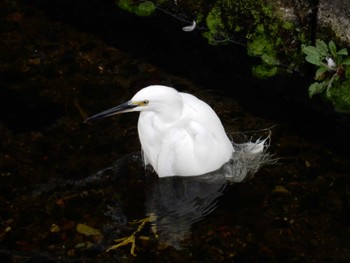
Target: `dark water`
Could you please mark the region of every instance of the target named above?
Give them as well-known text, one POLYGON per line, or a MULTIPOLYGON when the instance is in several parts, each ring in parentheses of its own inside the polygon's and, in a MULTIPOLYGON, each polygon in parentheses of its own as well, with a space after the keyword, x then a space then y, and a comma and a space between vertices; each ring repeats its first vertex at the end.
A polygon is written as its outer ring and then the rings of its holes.
POLYGON ((244 48, 237 46, 208 46, 197 31, 189 34, 181 31, 182 23, 161 13, 151 18, 137 18, 114 8, 113 2, 77 1, 73 3, 62 1, 33 1, 27 6, 15 1, 1 3, 0 102, 0 132, 1 136, 0 169, 0 262, 350 262, 350 209, 349 122, 348 117, 332 112, 331 107, 317 100, 308 100, 306 92, 309 79, 297 73, 269 80, 257 80, 251 77, 249 66, 254 60, 245 56, 244 48), (272 127, 272 140, 270 151, 280 158, 278 164, 264 167, 250 180, 244 183, 229 185, 219 178, 213 182, 197 179, 169 178, 160 180, 152 171, 144 169, 141 163, 136 129, 137 115, 132 113, 90 125, 84 124, 83 120, 88 116, 127 100, 139 89, 150 84, 163 84, 195 94, 210 104, 221 118, 227 131, 235 138, 241 137, 240 131, 251 131, 272 127), (130 236, 135 235, 135 256, 130 254, 131 244, 107 252, 108 248, 116 244, 113 239, 130 236))

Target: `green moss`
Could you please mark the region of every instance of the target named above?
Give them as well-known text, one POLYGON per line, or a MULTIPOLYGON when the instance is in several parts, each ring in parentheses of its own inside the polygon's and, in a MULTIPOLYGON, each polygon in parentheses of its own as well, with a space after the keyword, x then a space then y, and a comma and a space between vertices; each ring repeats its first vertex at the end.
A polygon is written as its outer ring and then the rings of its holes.
POLYGON ((234 32, 238 32, 236 33, 243 31, 243 28, 242 27, 237 25, 236 27, 235 25, 234 32))
POLYGON ((151 15, 154 12, 156 8, 155 4, 151 1, 146 1, 139 4, 138 5, 133 2, 135 1, 129 0, 119 0, 118 2, 118 6, 122 9, 131 13, 133 13, 139 16, 147 16, 151 15))
POLYGON ((253 69, 253 72, 257 72, 259 76, 265 76, 277 73, 277 69, 280 64, 280 56, 285 64, 293 65, 290 56, 297 51, 284 48, 288 45, 287 41, 293 41, 297 35, 294 34, 295 28, 292 22, 284 22, 279 20, 276 16, 276 12, 272 6, 267 4, 265 0, 237 0, 233 1, 227 0, 217 0, 215 5, 208 14, 206 20, 208 31, 204 35, 210 44, 215 44, 229 41, 231 37, 237 34, 241 37, 246 37, 247 41, 247 49, 248 55, 261 58, 261 65, 268 65, 268 67, 260 67, 253 69), (267 71, 269 73, 259 74, 263 71, 267 71), (287 60, 284 56, 288 56, 287 60))
POLYGON ((282 26, 284 29, 289 30, 294 30, 295 26, 294 23, 290 22, 291 21, 287 21, 283 23, 282 26))
POLYGON ((133 3, 129 0, 119 0, 117 3, 119 8, 120 8, 131 13, 133 13, 134 7, 132 4, 133 3))
POLYGON ((279 62, 277 58, 276 59, 276 55, 275 52, 271 52, 273 53, 268 53, 261 55, 261 59, 263 63, 263 64, 270 65, 279 65, 279 62))
POLYGON ((260 1, 261 9, 263 14, 268 17, 271 18, 273 18, 275 15, 275 13, 272 7, 265 2, 260 1))
POLYGON ((259 65, 252 68, 254 75, 258 77, 263 77, 263 78, 272 76, 278 72, 277 67, 279 61, 277 58, 276 49, 274 43, 265 32, 265 29, 263 25, 259 25, 256 29, 256 32, 252 34, 249 38, 247 45, 247 51, 249 56, 261 57, 262 65, 259 65))
MULTIPOLYGON (((308 33, 303 29, 299 28, 291 21, 284 21, 280 18, 273 2, 264 0, 219 0, 211 1, 199 0, 197 1, 177 1, 175 12, 184 13, 189 17, 193 17, 197 21, 198 28, 205 23, 208 30, 202 34, 207 39, 209 44, 216 45, 230 43, 237 41, 247 45, 247 51, 250 56, 261 57, 261 65, 273 66, 273 70, 269 70, 270 74, 275 71, 274 69, 283 63, 283 70, 290 71, 297 68, 303 62, 303 57, 300 51, 300 45, 309 39, 308 33), (243 39, 246 39, 247 44, 243 39)), ((142 16, 147 16, 153 13, 157 6, 169 10, 175 3, 164 0, 117 0, 119 7, 129 12, 142 16)))
POLYGON ((146 1, 138 5, 135 10, 135 13, 140 16, 148 16, 152 14, 155 11, 156 7, 154 3, 150 1, 146 1))
POLYGON ((203 14, 204 13, 198 13, 196 17, 196 21, 198 25, 199 24, 202 23, 202 22, 205 18, 203 14))
POLYGON ((272 44, 267 37, 264 31, 264 26, 260 24, 257 28, 255 33, 249 36, 249 38, 247 48, 248 55, 253 56, 260 56, 268 52, 268 53, 273 52, 273 46, 272 44))
POLYGON ((278 67, 276 66, 272 66, 266 65, 260 64, 262 65, 256 65, 252 66, 252 72, 255 77, 260 78, 268 78, 274 76, 278 73, 278 67))
POLYGON ((214 44, 214 45, 218 43, 218 39, 225 39, 224 35, 225 29, 225 27, 221 17, 222 15, 219 7, 218 6, 214 6, 208 14, 206 18, 206 23, 209 30, 202 35, 207 38, 209 44, 214 44))
MULTIPOLYGON (((283 70, 289 71, 297 67, 303 59, 299 49, 300 33, 305 31, 298 29, 292 21, 285 21, 281 20, 275 7, 264 0, 217 0, 215 5, 208 14, 206 19, 208 30, 204 35, 210 44, 218 44, 218 39, 227 41, 238 39, 247 38, 247 51, 250 56, 260 57, 262 65, 274 66, 272 70, 269 70, 270 74, 277 71, 274 69, 278 67, 282 64, 284 65, 283 70)), ((226 41, 219 41, 221 43, 226 41)))

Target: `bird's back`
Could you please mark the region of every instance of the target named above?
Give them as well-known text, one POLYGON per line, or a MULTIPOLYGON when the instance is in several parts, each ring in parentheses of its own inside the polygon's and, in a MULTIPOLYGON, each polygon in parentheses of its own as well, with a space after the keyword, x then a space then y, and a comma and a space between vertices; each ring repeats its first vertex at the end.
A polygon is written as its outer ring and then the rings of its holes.
POLYGON ((208 104, 194 96, 190 94, 186 93, 180 93, 184 103, 183 119, 190 119, 195 121, 205 127, 209 131, 218 135, 226 134, 223 126, 219 118, 212 108, 208 104))
MULTIPOLYGON (((215 153, 218 155, 216 163, 222 163, 221 165, 229 160, 231 156, 233 151, 233 147, 231 142, 228 137, 222 124, 219 118, 215 112, 208 104, 192 95, 185 93, 181 93, 184 103, 184 116, 187 115, 188 116, 192 115, 191 127, 195 129, 197 132, 196 136, 200 135, 202 131, 207 136, 202 139, 208 140, 212 140, 212 146, 207 142, 206 152, 206 156, 210 156, 215 153)), ((208 157, 208 161, 213 158, 208 157)))
MULTIPOLYGON (((167 126, 167 130, 157 130, 153 131, 163 139, 158 141, 154 141, 152 147, 158 150, 158 156, 154 156, 154 151, 147 156, 147 151, 144 151, 146 163, 150 163, 156 171, 160 177, 164 177, 173 175, 188 176, 192 176, 204 174, 218 169, 231 158, 233 151, 233 147, 225 132, 221 122, 217 115, 209 105, 193 96, 185 93, 180 93, 183 101, 183 109, 181 117, 176 121, 167 126)), ((148 126, 152 121, 151 116, 147 122, 148 126)), ((156 129, 161 125, 151 126, 156 129)))

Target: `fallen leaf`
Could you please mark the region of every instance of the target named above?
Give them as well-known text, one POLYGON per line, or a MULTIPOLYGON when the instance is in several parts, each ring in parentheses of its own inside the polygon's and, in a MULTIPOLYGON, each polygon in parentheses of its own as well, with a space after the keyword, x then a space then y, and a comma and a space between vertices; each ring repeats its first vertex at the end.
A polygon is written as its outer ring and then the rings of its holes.
POLYGON ((77 232, 86 236, 94 236, 101 235, 101 234, 100 230, 94 228, 84 224, 78 224, 76 228, 77 232))

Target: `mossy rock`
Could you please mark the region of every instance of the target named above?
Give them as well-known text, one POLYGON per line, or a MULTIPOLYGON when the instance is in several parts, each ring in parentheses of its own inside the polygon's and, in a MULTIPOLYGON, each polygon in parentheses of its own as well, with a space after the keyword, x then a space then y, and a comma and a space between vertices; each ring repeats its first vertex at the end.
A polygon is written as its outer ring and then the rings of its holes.
POLYGON ((117 3, 120 8, 131 13, 133 13, 139 16, 143 16, 143 17, 152 15, 156 9, 156 5, 151 1, 147 1, 139 3, 138 4, 131 0, 119 0, 117 3))
POLYGON ((222 43, 225 38, 225 28, 224 23, 222 19, 222 15, 219 7, 218 6, 214 6, 208 14, 206 18, 206 24, 209 30, 205 32, 204 31, 203 36, 208 39, 208 43, 214 45, 221 43, 222 43))
POLYGON ((260 57, 262 67, 253 66, 252 71, 257 76, 271 76, 284 70, 291 71, 298 68, 304 61, 300 51, 300 47, 303 42, 310 38, 308 29, 302 28, 298 23, 300 17, 285 19, 279 10, 286 10, 280 7, 281 3, 270 0, 224 0, 206 1, 202 0, 194 1, 179 1, 157 0, 150 1, 132 0, 118 0, 118 6, 122 9, 140 16, 148 16, 154 13, 157 8, 162 9, 180 20, 184 18, 189 20, 195 19, 197 23, 197 29, 201 31, 203 36, 207 39, 209 44, 214 45, 231 44, 237 42, 243 45, 247 45, 247 51, 250 56, 260 57), (267 69, 268 73, 261 74, 262 69, 267 69))
POLYGON ((235 1, 217 0, 206 16, 206 25, 208 30, 202 35, 207 38, 209 44, 215 44, 232 43, 235 37, 242 40, 246 39, 247 51, 249 56, 261 58, 261 63, 252 67, 252 71, 255 76, 264 78, 278 74, 282 69, 289 71, 295 69, 303 60, 300 50, 300 45, 302 40, 301 36, 305 36, 305 33, 301 34, 300 29, 291 21, 282 20, 277 14, 276 9, 270 2, 261 0, 255 1, 247 1, 239 0, 235 1))

